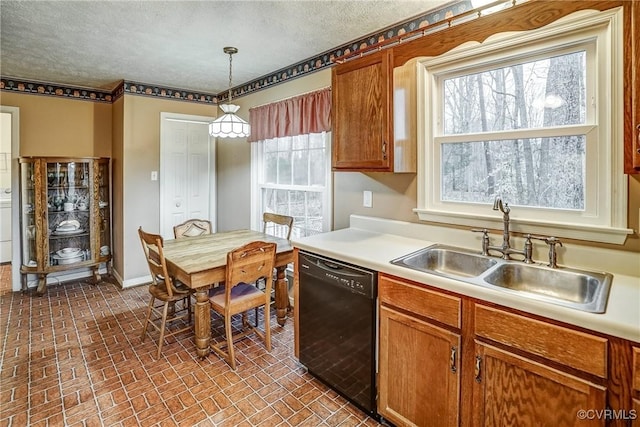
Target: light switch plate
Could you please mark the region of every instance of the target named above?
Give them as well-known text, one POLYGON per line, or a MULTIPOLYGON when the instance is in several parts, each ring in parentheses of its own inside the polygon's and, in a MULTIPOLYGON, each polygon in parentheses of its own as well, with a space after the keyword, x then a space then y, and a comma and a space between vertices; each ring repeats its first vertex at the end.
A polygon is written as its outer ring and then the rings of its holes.
POLYGON ((368 191, 367 190, 363 191, 363 207, 366 207, 371 208, 372 206, 372 191, 368 191))
POLYGON ((152 171, 151 174, 151 180, 153 181, 157 181, 158 179, 158 172, 156 171, 152 171))

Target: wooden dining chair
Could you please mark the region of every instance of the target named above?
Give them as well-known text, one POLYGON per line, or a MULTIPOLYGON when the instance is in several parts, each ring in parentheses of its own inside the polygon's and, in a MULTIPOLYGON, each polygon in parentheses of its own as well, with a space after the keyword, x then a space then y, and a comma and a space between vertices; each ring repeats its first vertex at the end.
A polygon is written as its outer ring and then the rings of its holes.
POLYGON ((185 286, 179 286, 168 274, 166 263, 163 252, 163 236, 144 232, 141 226, 138 231, 144 252, 151 275, 152 281, 149 286, 149 291, 151 298, 147 310, 144 326, 141 337, 143 343, 146 337, 149 324, 159 332, 158 346, 156 358, 159 358, 165 338, 192 329, 191 322, 191 297, 193 290, 185 286), (170 329, 170 324, 177 323, 187 319, 187 325, 170 329), (151 254, 150 247, 155 247, 158 253, 157 258, 151 254), (176 303, 181 303, 181 307, 176 310, 176 303), (161 304, 156 304, 157 299, 161 304))
POLYGON ((294 218, 290 216, 279 214, 265 212, 263 215, 263 233, 274 235, 278 237, 283 237, 290 241, 290 238, 293 226, 294 218))
MULTIPOLYGON (((290 240, 294 221, 293 217, 285 215, 265 212, 263 215, 263 232, 272 235, 290 240)), ((257 285, 260 289, 264 289, 264 281, 259 281, 257 285)), ((275 304, 275 296, 273 291, 271 299, 275 304)), ((274 283, 277 278, 275 270, 273 276, 274 283)), ((291 308, 289 303, 288 308, 291 308)))
POLYGON ((270 295, 272 287, 272 272, 274 267, 276 250, 276 244, 260 241, 255 241, 228 252, 227 257, 225 287, 215 288, 209 299, 211 308, 216 312, 223 316, 225 327, 225 341, 211 344, 212 350, 222 357, 235 371, 236 367, 234 347, 233 343, 251 333, 256 333, 263 341, 267 350, 271 352, 270 317, 270 295), (247 320, 246 311, 264 306, 264 331, 260 331, 256 325, 251 325, 247 320), (243 331, 233 337, 232 330, 232 315, 242 314, 243 331), (257 280, 264 277, 266 286, 264 291, 257 288, 255 284, 257 280))
POLYGON ((195 219, 190 219, 186 221, 173 227, 174 235, 176 239, 184 237, 193 237, 212 233, 212 225, 209 220, 195 219))

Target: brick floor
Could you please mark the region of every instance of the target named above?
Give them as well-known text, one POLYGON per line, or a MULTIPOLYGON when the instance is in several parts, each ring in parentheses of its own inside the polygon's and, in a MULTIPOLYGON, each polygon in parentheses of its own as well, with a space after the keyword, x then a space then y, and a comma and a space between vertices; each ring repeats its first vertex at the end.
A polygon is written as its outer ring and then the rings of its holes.
MULTIPOLYGON (((0 362, 0 426, 298 426, 375 426, 380 425, 307 373, 293 356, 293 319, 289 318, 285 327, 277 326, 273 309, 272 350, 269 354, 257 338, 251 336, 236 344, 237 371, 233 371, 215 353, 202 361, 195 358, 192 331, 166 340, 161 358, 155 361, 155 342, 148 337, 143 343, 140 337, 148 295, 146 286, 123 290, 107 281, 97 285, 77 281, 49 287, 45 296, 39 297, 32 293, 9 292, 0 296, 1 357, 0 362)), ((222 318, 212 313, 212 337, 220 337, 223 333, 222 318)))

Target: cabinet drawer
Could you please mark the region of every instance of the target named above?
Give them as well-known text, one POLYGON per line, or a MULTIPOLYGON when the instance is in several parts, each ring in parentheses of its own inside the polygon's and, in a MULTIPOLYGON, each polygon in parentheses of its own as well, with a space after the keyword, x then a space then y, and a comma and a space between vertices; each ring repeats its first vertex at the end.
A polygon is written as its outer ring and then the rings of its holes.
POLYGON ((475 305, 475 334, 528 352, 568 366, 603 378, 607 378, 607 339, 595 336, 489 307, 475 305))
POLYGON ((461 309, 461 299, 457 297, 441 293, 416 285, 385 276, 380 276, 378 287, 380 302, 389 305, 414 313, 418 315, 459 329, 461 325, 460 315, 461 309))
POLYGON ((632 380, 632 388, 635 390, 640 392, 640 347, 633 347, 633 357, 632 380))

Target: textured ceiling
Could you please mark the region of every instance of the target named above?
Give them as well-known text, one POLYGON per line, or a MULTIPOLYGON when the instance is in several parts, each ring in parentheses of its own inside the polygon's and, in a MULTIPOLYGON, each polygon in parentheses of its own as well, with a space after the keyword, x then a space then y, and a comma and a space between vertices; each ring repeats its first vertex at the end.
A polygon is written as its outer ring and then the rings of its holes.
POLYGON ((451 0, 394 1, 374 0, 329 1, 300 0, 293 1, 22 1, 0 0, 0 72, 4 76, 112 91, 122 79, 126 80, 217 94, 228 89, 229 58, 223 51, 223 46, 236 46, 239 51, 233 58, 233 87, 242 84, 441 6, 451 0))

